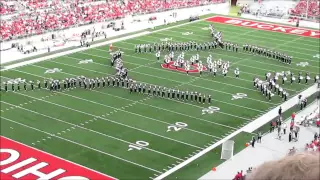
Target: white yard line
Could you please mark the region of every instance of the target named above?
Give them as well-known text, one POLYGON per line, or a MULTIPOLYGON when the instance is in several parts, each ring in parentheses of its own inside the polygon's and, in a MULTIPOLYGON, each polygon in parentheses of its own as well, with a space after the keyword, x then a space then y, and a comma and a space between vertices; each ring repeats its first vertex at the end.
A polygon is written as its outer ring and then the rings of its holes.
MULTIPOLYGON (((93 132, 93 133, 101 135, 105 137, 119 141, 131 145, 129 144, 134 144, 134 142, 129 142, 122 139, 111 136, 94 130, 87 128, 81 126, 76 124, 70 123, 66 121, 64 121, 60 119, 56 118, 40 113, 15 105, 4 101, 0 101, 1 102, 8 105, 13 106, 20 109, 36 114, 53 120, 67 124, 73 127, 75 127, 86 130, 87 131, 93 132)), ((151 151, 165 156, 179 160, 183 160, 182 159, 168 154, 145 147, 142 148, 151 151)))
POLYGON ((36 131, 41 132, 49 136, 51 136, 68 142, 91 150, 114 158, 131 164, 138 166, 142 168, 147 169, 154 172, 161 173, 161 171, 156 170, 139 164, 122 158, 116 156, 105 152, 91 147, 86 145, 84 145, 80 143, 75 142, 65 138, 47 132, 21 123, 15 121, 1 116, 0 118, 4 120, 9 121, 13 123, 18 124, 24 127, 35 130, 36 131))
MULTIPOLYGON (((219 113, 234 117, 236 117, 240 119, 246 120, 247 121, 251 121, 251 119, 249 119, 242 117, 227 113, 221 112, 223 111, 219 111, 216 113, 219 113)), ((58 72, 61 73, 70 75, 74 77, 79 76, 79 75, 72 74, 63 72, 58 72)), ((45 69, 49 69, 41 66, 33 65, 33 66, 45 69)), ((89 100, 81 98, 83 100, 90 102, 89 100)), ((24 73, 28 74, 32 74, 31 75, 33 74, 29 73, 24 72, 24 73)), ((174 100, 175 101, 182 103, 180 101, 174 100)), ((45 77, 42 76, 38 76, 43 78, 45 77)), ((92 101, 92 103, 97 103, 93 101, 92 101)), ((203 110, 203 107, 199 106, 197 107, 201 107, 203 110)), ((190 103, 186 103, 184 104, 188 104, 190 103)), ((104 106, 108 107, 105 105, 104 105, 104 106)), ((24 71, 19 71, 22 72, 24 71)), ((134 114, 136 113, 131 113, 134 114)), ((103 74, 105 74, 104 72, 103 74)), ((66 93, 65 95, 67 95, 66 93)), ((69 96, 71 96, 70 94, 69 96)), ((193 106, 195 106, 194 104, 193 106)), ((142 116, 141 114, 140 116, 142 116)))
MULTIPOLYGON (((61 64, 63 65, 72 67, 85 70, 88 71, 96 72, 97 73, 104 74, 104 75, 108 73, 102 72, 101 72, 89 69, 83 68, 76 66, 75 66, 68 64, 63 63, 54 61, 53 63, 61 64)), ((240 107, 256 111, 260 112, 264 112, 263 111, 247 107, 230 103, 225 102, 216 100, 217 99, 212 99, 212 100, 223 103, 231 105, 240 107)), ((94 64, 98 64, 98 65, 111 67, 111 66, 93 62, 94 64)), ((183 85, 191 83, 188 81, 184 83, 181 83, 178 87, 183 85)), ((199 77, 194 77, 193 81, 194 80, 202 79, 199 77)), ((81 60, 77 58, 69 57, 73 59, 79 60, 81 60)), ((130 69, 131 72, 134 69, 139 68, 138 67, 130 69)), ((76 76, 80 76, 78 75, 73 75, 76 76)))
MULTIPOLYGON (((160 180, 165 178, 171 174, 173 173, 197 159, 223 143, 224 142, 230 139, 243 131, 248 132, 252 132, 259 127, 267 122, 271 119, 275 118, 278 114, 277 113, 279 106, 278 106, 273 109, 267 113, 261 116, 252 122, 238 130, 232 133, 216 143, 210 146, 191 157, 185 161, 170 169, 164 173, 155 178, 156 180, 160 180)), ((296 103, 298 95, 294 96, 296 97, 293 97, 287 101, 280 105, 284 111, 294 106, 296 103)), ((301 93, 303 97, 307 97, 317 91, 316 84, 301 93)))
MULTIPOLYGON (((145 116, 143 115, 128 111, 124 110, 120 108, 115 108, 115 107, 104 104, 103 104, 93 101, 83 98, 81 98, 77 96, 75 96, 60 92, 57 91, 56 93, 62 94, 66 96, 69 96, 73 98, 88 102, 102 106, 110 108, 115 110, 124 112, 138 116, 154 121, 156 121, 164 124, 171 125, 173 124, 171 123, 170 123, 163 121, 150 117, 145 116)), ((205 133, 195 130, 188 128, 184 128, 184 129, 200 134, 216 138, 220 138, 220 137, 205 133)), ((24 73, 35 76, 43 78, 46 78, 43 76, 41 76, 25 72, 21 71, 15 70, 16 71, 24 73)), ((64 73, 70 75, 74 77, 81 76, 79 75, 71 74, 67 73, 64 73)), ((34 66, 45 69, 48 69, 40 66, 32 65, 34 66)), ((79 68, 82 69, 84 68, 79 68)), ((86 70, 88 69, 83 69, 86 70)), ((101 73, 104 74, 106 73, 101 73)), ((62 73, 64 72, 60 72, 62 73)), ((233 114, 232 116, 234 116, 233 114)))
POLYGON ((194 145, 177 140, 167 137, 151 132, 137 128, 131 126, 118 122, 114 121, 104 117, 98 116, 85 112, 78 110, 65 106, 41 99, 28 95, 16 92, 12 92, 32 99, 34 99, 50 104, 61 107, 67 109, 83 114, 94 117, 94 118, 101 119, 101 120, 110 122, 123 126, 133 129, 150 134, 169 140, 183 144, 193 147, 197 148, 202 149, 202 148, 195 145, 194 145))

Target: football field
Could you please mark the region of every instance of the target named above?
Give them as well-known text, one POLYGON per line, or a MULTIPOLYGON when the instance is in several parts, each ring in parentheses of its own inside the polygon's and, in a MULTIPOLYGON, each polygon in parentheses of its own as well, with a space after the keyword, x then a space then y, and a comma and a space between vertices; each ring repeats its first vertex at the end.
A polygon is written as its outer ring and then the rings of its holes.
MULTIPOLYGON (((129 77, 135 81, 183 91, 196 92, 212 96, 211 104, 179 100, 181 99, 164 98, 136 93, 130 94, 128 89, 119 87, 96 88, 92 90, 88 90, 81 88, 52 92, 42 89, 11 92, 9 86, 9 92, 1 92, 1 135, 31 146, 119 179, 151 179, 155 178, 209 146, 213 144, 249 123, 272 108, 283 102, 281 97, 275 94, 270 102, 259 90, 253 87, 253 77, 265 80, 265 73, 289 71, 297 75, 299 71, 304 75, 309 71, 311 79, 308 84, 295 82, 291 85, 287 81, 282 87, 292 96, 313 85, 313 77, 319 73, 319 39, 260 30, 249 28, 216 23, 204 19, 193 23, 189 23, 179 26, 160 30, 156 29, 150 34, 127 40, 113 43, 114 50, 120 49, 123 53, 124 66, 129 70, 129 77), (181 72, 161 67, 165 52, 161 53, 161 62, 156 61, 155 53, 135 53, 134 48, 135 44, 152 44, 166 41, 179 42, 208 42, 212 39, 208 25, 213 23, 215 28, 223 33, 223 40, 240 44, 239 52, 226 51, 225 49, 204 50, 199 52, 200 60, 205 62, 210 53, 215 61, 220 58, 224 61, 230 61, 231 66, 227 78, 219 74, 215 77, 205 72, 201 78, 198 73, 187 75, 181 72), (250 44, 285 53, 293 57, 293 63, 289 65, 257 55, 253 55, 242 51, 242 44, 250 44), (235 78, 233 71, 236 67, 240 69, 240 78, 235 78)), ((19 78, 34 81, 48 79, 62 79, 83 76, 93 78, 111 76, 115 74, 115 69, 110 66, 109 45, 89 49, 64 56, 8 70, 1 72, 1 82, 7 81, 19 78), (92 59, 92 62, 79 63, 87 59, 92 59)), ((168 176, 167 179, 175 178, 182 179, 187 178, 196 179, 211 169, 196 164, 191 168, 183 168, 168 176)), ((245 147, 244 143, 248 142, 253 134, 242 132, 235 137, 236 144, 235 153, 245 147)), ((221 146, 217 146, 209 156, 204 155, 211 166, 221 164, 220 155, 221 146)), ((185 59, 189 60, 191 56, 197 54, 195 50, 185 52, 185 59)))

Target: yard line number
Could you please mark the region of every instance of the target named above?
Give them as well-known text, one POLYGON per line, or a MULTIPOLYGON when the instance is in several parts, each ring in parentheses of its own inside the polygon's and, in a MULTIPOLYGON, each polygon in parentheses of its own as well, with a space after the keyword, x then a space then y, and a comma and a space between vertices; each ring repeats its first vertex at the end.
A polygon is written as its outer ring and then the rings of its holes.
POLYGON ((182 33, 182 35, 192 35, 194 33, 192 32, 186 32, 182 33))
POLYGON ((172 38, 163 38, 159 40, 165 42, 172 41, 172 38))
POLYGON ((91 59, 87 59, 79 61, 78 65, 79 64, 84 64, 93 63, 93 60, 91 59))
POLYGON ((188 125, 185 123, 181 122, 177 122, 173 125, 169 125, 167 129, 167 132, 176 131, 180 131, 182 129, 187 127, 188 125))
POLYGON ((296 64, 298 66, 305 67, 309 65, 309 63, 307 62, 300 62, 296 64))
POLYGON ((218 107, 211 106, 202 110, 202 114, 214 114, 212 113, 217 112, 221 109, 218 107))
POLYGON ((241 99, 247 97, 247 94, 241 93, 237 93, 233 95, 232 94, 232 99, 231 100, 241 99))
POLYGON ((145 147, 149 146, 149 143, 145 141, 136 141, 136 143, 134 144, 130 144, 129 147, 128 151, 136 150, 140 150, 145 147))
POLYGON ((53 73, 60 72, 63 70, 58 68, 52 68, 54 69, 49 69, 45 71, 45 74, 50 73, 50 74, 53 73))

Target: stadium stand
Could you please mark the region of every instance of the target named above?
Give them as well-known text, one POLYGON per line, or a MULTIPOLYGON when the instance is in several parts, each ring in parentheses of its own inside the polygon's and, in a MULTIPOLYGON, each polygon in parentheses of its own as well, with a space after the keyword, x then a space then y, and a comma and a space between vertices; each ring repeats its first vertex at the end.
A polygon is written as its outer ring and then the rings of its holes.
POLYGON ((293 1, 283 1, 265 0, 267 1, 262 1, 259 3, 253 3, 249 5, 247 4, 241 4, 240 7, 241 13, 244 13, 256 15, 270 17, 276 17, 281 18, 285 17, 292 18, 302 18, 305 20, 314 20, 319 21, 320 17, 320 5, 319 0, 301 0, 297 2, 293 1))
POLYGON ((305 150, 308 151, 316 151, 320 152, 320 138, 318 134, 316 133, 315 132, 314 138, 311 142, 306 144, 305 150))
POLYGON ((295 3, 296 2, 290 1, 264 1, 260 3, 254 3, 249 5, 247 4, 241 5, 241 13, 247 13, 255 15, 270 17, 274 17, 281 18, 284 16, 288 15, 289 9, 293 8, 295 3))
POLYGON ((112 20, 124 17, 127 15, 134 15, 158 12, 174 9, 198 6, 209 4, 226 2, 223 0, 173 0, 169 1, 161 0, 138 0, 116 1, 100 1, 86 0, 88 1, 80 0, 51 1, 43 0, 26 0, 17 2, 5 1, 1 1, 0 11, 2 15, 1 28, 1 35, 0 33, 1 40, 8 40, 31 35, 40 34, 54 30, 60 30, 77 26, 112 20), (16 10, 21 7, 24 10, 16 10))
POLYGON ((306 16, 306 15, 310 17, 314 17, 319 19, 320 15, 320 1, 318 0, 309 0, 309 2, 306 1, 308 0, 300 0, 293 9, 290 9, 290 13, 291 15, 300 16, 306 16))

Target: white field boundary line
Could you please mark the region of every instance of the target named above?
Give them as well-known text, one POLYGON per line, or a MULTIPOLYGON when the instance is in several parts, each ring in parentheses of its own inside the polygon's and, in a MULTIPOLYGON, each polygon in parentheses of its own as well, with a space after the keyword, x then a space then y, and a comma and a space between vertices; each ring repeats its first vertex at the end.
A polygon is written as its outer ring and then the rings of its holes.
POLYGON ((161 171, 156 170, 133 162, 116 156, 105 152, 91 147, 65 138, 47 132, 33 127, 28 125, 22 124, 24 123, 17 122, 11 119, 7 118, 1 116, 0 118, 7 121, 17 124, 18 124, 24 127, 35 130, 36 131, 43 133, 49 136, 55 137, 55 138, 63 140, 68 142, 91 150, 97 152, 114 158, 128 163, 131 164, 135 165, 142 168, 147 169, 154 172, 161 173, 161 171))
POLYGON ((7 137, 1 135, 1 137, 14 142, 21 145, 29 148, 40 152, 44 154, 48 155, 52 157, 54 157, 61 160, 65 161, 80 167, 87 169, 89 169, 89 170, 102 175, 105 176, 110 177, 116 179, 118 179, 109 175, 107 175, 92 169, 81 165, 70 161, 54 155, 41 150, 35 148, 30 146, 14 140, 7 137))
POLYGON ((39 62, 46 60, 53 59, 62 56, 75 53, 77 52, 84 51, 89 49, 107 45, 113 43, 120 42, 118 41, 123 41, 134 38, 158 32, 163 31, 174 28, 182 26, 189 24, 200 22, 205 20, 207 19, 205 19, 195 20, 197 21, 188 22, 172 26, 158 30, 152 31, 145 31, 137 34, 131 35, 126 36, 108 41, 92 45, 89 47, 85 47, 74 49, 75 50, 66 51, 43 57, 28 61, 18 63, 11 65, 5 66, 5 68, 0 70, 0 71, 4 71, 19 67, 29 65, 27 64, 31 64, 39 62))
MULTIPOLYGON (((280 106, 284 109, 282 110, 285 111, 290 108, 297 104, 296 103, 298 95, 294 96, 296 97, 293 97, 279 106, 276 107, 267 113, 261 116, 252 122, 227 136, 216 143, 201 151, 197 154, 193 156, 185 161, 172 168, 171 169, 155 178, 155 180, 160 180, 166 177, 185 166, 203 155, 207 153, 231 138, 238 134, 242 132, 242 131, 251 133, 253 131, 257 128, 264 124, 269 120, 274 118, 278 115, 277 111, 280 106), (259 126, 257 122, 260 122, 261 125, 259 126)), ((301 93, 303 97, 307 97, 311 95, 317 91, 317 86, 315 83, 314 85, 310 87, 306 90, 301 93)))
MULTIPOLYGON (((125 143, 129 145, 134 143, 109 135, 87 128, 81 126, 76 124, 70 123, 66 121, 60 119, 45 115, 46 114, 39 113, 29 109, 21 107, 17 105, 12 104, 4 101, 0 101, 0 102, 26 111, 29 112, 45 117, 62 123, 70 125, 72 127, 76 127, 80 129, 81 129, 98 134, 102 136, 107 137, 111 139, 112 139, 125 143)), ((149 151, 160 154, 165 156, 170 157, 177 160, 181 160, 183 159, 164 153, 150 148, 144 147, 142 148, 148 150, 150 150, 149 151)))

